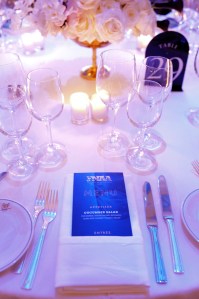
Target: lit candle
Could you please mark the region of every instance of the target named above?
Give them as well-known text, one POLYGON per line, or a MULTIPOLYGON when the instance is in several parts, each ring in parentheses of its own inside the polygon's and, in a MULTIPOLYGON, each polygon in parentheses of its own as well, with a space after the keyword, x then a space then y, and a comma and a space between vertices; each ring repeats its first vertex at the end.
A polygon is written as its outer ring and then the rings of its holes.
POLYGON ((30 54, 34 53, 34 44, 31 33, 25 32, 27 33, 23 33, 21 36, 21 41, 23 49, 25 54, 30 54))
POLYGON ((141 35, 137 37, 137 48, 141 50, 141 49, 145 49, 149 43, 151 41, 152 37, 151 35, 141 35))
POLYGON ((89 99, 88 95, 84 92, 76 92, 72 94, 71 94, 70 98, 71 112, 71 119, 72 123, 80 125, 85 124, 88 122, 89 118, 89 99))
POLYGON ((33 53, 37 50, 39 50, 43 49, 44 45, 44 39, 40 31, 38 30, 33 30, 35 31, 27 32, 23 33, 21 36, 21 42, 24 52, 24 53, 28 55, 33 53))
POLYGON ((106 120, 107 119, 108 111, 107 107, 101 100, 97 94, 93 94, 91 98, 91 108, 92 118, 97 121, 102 122, 106 120))
POLYGON ((42 50, 44 47, 44 38, 40 31, 39 30, 35 30, 32 34, 32 36, 34 40, 34 46, 36 50, 42 50))

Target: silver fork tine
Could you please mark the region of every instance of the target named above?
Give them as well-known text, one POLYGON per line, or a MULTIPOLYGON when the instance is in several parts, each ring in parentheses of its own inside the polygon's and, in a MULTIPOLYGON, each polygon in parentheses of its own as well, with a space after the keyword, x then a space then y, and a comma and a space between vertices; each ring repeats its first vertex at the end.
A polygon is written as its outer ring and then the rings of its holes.
POLYGON ((26 277, 23 283, 22 288, 27 290, 32 289, 32 286, 34 281, 38 266, 43 246, 48 226, 49 223, 55 219, 57 211, 58 203, 58 191, 55 191, 49 190, 45 205, 45 209, 43 215, 43 221, 42 230, 33 251, 28 269, 26 277))
MULTIPOLYGON (((32 216, 33 220, 33 225, 35 226, 38 216, 43 209, 44 209, 45 201, 47 197, 50 185, 49 183, 41 181, 38 188, 37 194, 35 200, 34 208, 34 212, 32 216)), ((20 274, 23 272, 24 266, 27 256, 27 252, 26 252, 20 261, 20 263, 17 263, 16 267, 15 268, 15 272, 16 274, 20 274)))
POLYGON ((34 225, 40 212, 44 209, 45 201, 47 197, 50 186, 50 184, 46 182, 41 181, 38 189, 37 196, 36 195, 34 210, 33 219, 34 225))
POLYGON ((195 160, 193 162, 192 160, 192 165, 194 170, 193 171, 196 176, 199 176, 199 161, 195 160))

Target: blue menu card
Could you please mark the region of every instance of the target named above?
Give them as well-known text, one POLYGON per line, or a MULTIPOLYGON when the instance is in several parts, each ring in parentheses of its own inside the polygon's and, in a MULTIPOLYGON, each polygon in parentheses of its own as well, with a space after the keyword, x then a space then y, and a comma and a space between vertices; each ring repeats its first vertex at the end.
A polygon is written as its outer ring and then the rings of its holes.
POLYGON ((123 174, 124 173, 99 172, 95 173, 74 173, 73 198, 72 225, 72 236, 132 236, 132 231, 127 200, 126 192, 123 174))

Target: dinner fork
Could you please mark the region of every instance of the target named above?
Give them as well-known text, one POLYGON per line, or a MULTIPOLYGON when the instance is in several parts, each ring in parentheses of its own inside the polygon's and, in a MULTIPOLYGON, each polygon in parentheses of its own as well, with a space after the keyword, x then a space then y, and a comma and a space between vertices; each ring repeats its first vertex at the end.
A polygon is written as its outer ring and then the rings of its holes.
POLYGON ((191 163, 193 167, 193 171, 196 176, 199 176, 199 161, 197 160, 193 160, 195 161, 191 161, 193 162, 191 163))
MULTIPOLYGON (((38 188, 37 194, 35 200, 34 207, 34 211, 32 216, 33 222, 33 226, 35 226, 37 218, 40 213, 44 208, 45 200, 47 196, 49 188, 49 183, 41 181, 38 188)), ((27 256, 27 251, 20 261, 15 270, 16 275, 17 274, 21 274, 23 270, 24 266, 27 256)))
POLYGON ((45 203, 45 207, 43 215, 43 220, 42 229, 40 235, 32 253, 32 254, 31 258, 26 277, 23 283, 22 288, 27 290, 32 289, 33 284, 36 274, 44 242, 47 230, 49 223, 55 219, 57 211, 58 201, 58 191, 53 190, 55 191, 49 190, 48 195, 45 203))

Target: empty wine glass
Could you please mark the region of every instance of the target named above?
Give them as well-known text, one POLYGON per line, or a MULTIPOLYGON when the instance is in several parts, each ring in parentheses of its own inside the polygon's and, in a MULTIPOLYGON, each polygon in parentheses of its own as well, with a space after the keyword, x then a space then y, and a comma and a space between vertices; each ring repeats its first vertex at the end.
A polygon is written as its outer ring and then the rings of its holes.
POLYGON ((162 91, 162 86, 158 82, 147 80, 141 80, 136 83, 133 89, 132 94, 127 104, 127 115, 131 123, 135 126, 140 129, 139 134, 138 145, 133 147, 129 148, 126 155, 127 162, 130 168, 135 172, 139 174, 145 174, 149 173, 153 171, 157 168, 157 163, 155 159, 150 152, 146 149, 144 143, 146 129, 153 126, 159 121, 162 111, 163 102, 162 91))
POLYGON ((4 34, 3 30, 3 26, 8 19, 9 19, 8 15, 8 11, 7 2, 6 0, 1 0, 0 3, 0 49, 1 51, 5 51, 6 50, 5 47, 4 34))
POLYGON ((31 125, 32 121, 31 116, 28 110, 26 105, 25 100, 26 95, 24 90, 20 88, 16 89, 13 85, 8 87, 0 87, 0 132, 6 136, 9 136, 14 139, 18 149, 18 156, 14 159, 9 162, 8 166, 8 170, 9 174, 15 178, 20 179, 25 179, 29 177, 33 172, 35 168, 34 164, 29 163, 29 162, 24 155, 22 148, 22 138, 28 131, 31 125))
POLYGON ((63 94, 61 90, 61 86, 60 79, 58 74, 55 70, 48 68, 39 68, 28 73, 27 78, 27 90, 28 94, 27 103, 30 113, 38 120, 43 122, 46 126, 48 133, 49 139, 48 143, 41 146, 38 155, 38 161, 41 167, 50 168, 57 167, 64 163, 66 159, 66 155, 64 146, 60 144, 53 142, 51 126, 51 122, 60 115, 63 110, 64 104, 64 98, 63 94))
MULTIPOLYGON (((199 108, 191 108, 189 111, 187 116, 190 123, 195 126, 198 127, 199 125, 199 108)), ((195 55, 194 62, 194 68, 195 72, 199 79, 199 46, 198 48, 195 55)))
POLYGON ((179 29, 180 29, 182 33, 187 39, 189 43, 189 52, 193 54, 199 45, 199 41, 198 37, 199 33, 199 1, 197 0, 184 0, 183 3, 183 20, 181 25, 179 29))
MULTIPOLYGON (((7 89, 9 88, 15 90, 17 93, 17 90, 25 90, 26 83, 25 74, 20 58, 16 53, 7 52, 5 53, 0 53, 0 87, 4 87, 7 89)), ((18 156, 18 148, 16 139, 10 138, 10 136, 8 136, 8 138, 6 142, 2 145, 1 152, 1 156, 7 161, 9 161, 18 156)), ((24 153, 28 155, 33 146, 32 142, 26 137, 28 136, 24 136, 23 138, 22 136, 22 149, 24 153)), ((16 97, 14 100, 17 101, 16 97)))
MULTIPOLYGON (((141 80, 151 80, 159 83, 163 88, 162 90, 163 94, 163 101, 166 101, 170 94, 172 89, 173 79, 173 66, 172 61, 168 58, 160 56, 148 56, 142 61, 138 74, 138 79, 141 80)), ((145 147, 149 150, 154 152, 158 152, 162 151, 165 147, 165 142, 156 132, 149 130, 147 130, 145 136, 145 147)), ((134 142, 136 143, 137 141, 135 138, 134 142)))
POLYGON ((107 50, 101 53, 97 70, 96 83, 96 89, 97 93, 102 101, 108 108, 112 110, 114 115, 112 128, 106 133, 100 136, 99 143, 99 147, 100 151, 105 153, 112 157, 119 157, 124 155, 129 144, 129 140, 122 132, 117 129, 115 124, 116 120, 117 113, 120 107, 127 103, 128 98, 131 92, 134 80, 135 72, 135 56, 129 51, 114 49, 110 49, 112 50, 107 50))
POLYGON ((197 49, 194 61, 194 68, 197 75, 199 78, 199 46, 198 49, 197 49))

